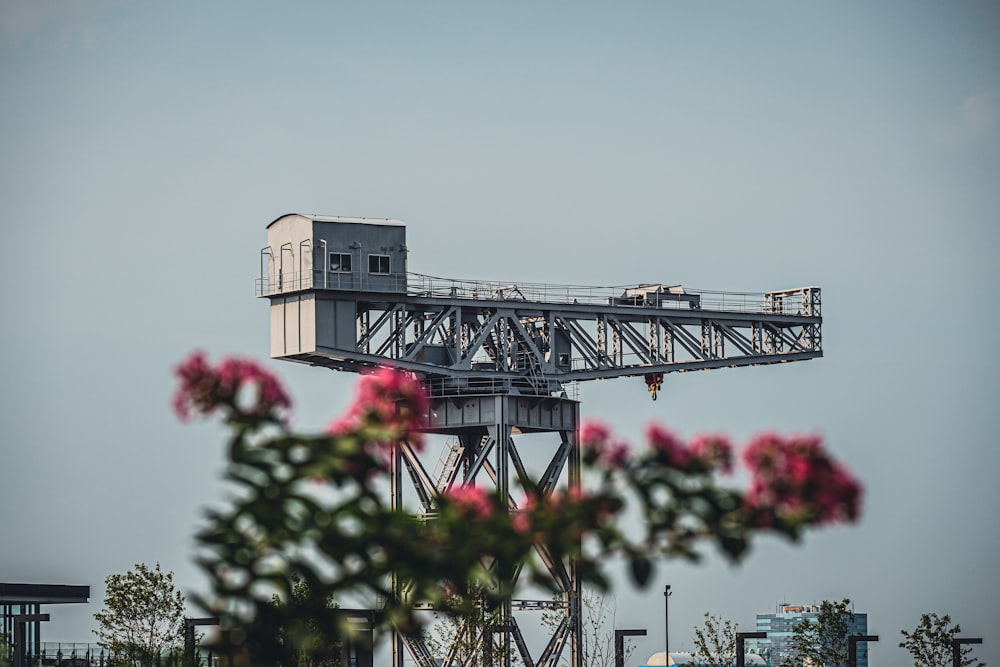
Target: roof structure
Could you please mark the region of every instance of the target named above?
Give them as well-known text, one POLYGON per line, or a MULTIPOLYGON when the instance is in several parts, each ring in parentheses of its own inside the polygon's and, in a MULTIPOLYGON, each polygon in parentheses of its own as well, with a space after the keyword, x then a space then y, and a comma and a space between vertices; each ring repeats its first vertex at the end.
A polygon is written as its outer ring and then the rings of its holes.
POLYGON ((90 586, 47 584, 6 583, 0 583, 0 605, 45 604, 88 603, 90 594, 90 586))
POLYGON ((347 223, 376 225, 393 226, 407 226, 404 222, 399 220, 386 218, 376 218, 341 216, 336 216, 309 214, 293 213, 289 213, 280 216, 267 225, 268 228, 276 222, 284 218, 292 216, 299 216, 317 222, 347 223))

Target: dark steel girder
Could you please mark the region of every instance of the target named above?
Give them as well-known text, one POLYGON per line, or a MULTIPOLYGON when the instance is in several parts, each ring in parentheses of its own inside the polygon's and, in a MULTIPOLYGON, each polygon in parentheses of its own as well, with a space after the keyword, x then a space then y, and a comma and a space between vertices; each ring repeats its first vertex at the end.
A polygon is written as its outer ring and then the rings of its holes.
POLYGON ((412 294, 379 294, 376 300, 371 293, 312 289, 318 302, 334 301, 353 309, 356 321, 354 341, 342 327, 335 347, 319 336, 313 349, 276 356, 299 362, 350 371, 388 364, 411 370, 429 379, 502 379, 532 393, 549 393, 566 382, 640 375, 649 372, 673 372, 797 361, 823 356, 819 288, 804 288, 798 312, 782 310, 793 290, 770 293, 758 310, 675 309, 648 305, 578 304, 420 296, 412 294))
MULTIPOLYGON (((561 383, 567 382, 640 376, 650 372, 661 372, 665 373, 772 364, 806 360, 823 357, 822 350, 810 351, 786 351, 772 354, 760 353, 752 356, 736 355, 713 359, 695 359, 665 363, 646 362, 568 371, 545 378, 561 383)), ((510 372, 486 372, 482 370, 464 370, 404 360, 393 360, 374 355, 352 354, 347 357, 343 356, 343 351, 330 348, 319 348, 313 353, 292 354, 284 355, 282 359, 347 371, 356 371, 388 364, 432 378, 436 376, 455 378, 487 378, 516 380, 524 378, 526 374, 510 372)))
MULTIPOLYGON (((535 393, 547 393, 567 382, 641 375, 648 372, 675 372, 798 361, 822 356, 821 317, 804 308, 802 313, 663 309, 650 306, 611 306, 432 298, 401 294, 379 301, 355 300, 356 342, 329 348, 318 343, 313 351, 282 355, 286 359, 348 371, 389 364, 408 369, 430 378, 452 379, 461 378, 501 379, 535 388, 535 393)), ((330 299, 330 291, 317 291, 318 298, 330 299)))

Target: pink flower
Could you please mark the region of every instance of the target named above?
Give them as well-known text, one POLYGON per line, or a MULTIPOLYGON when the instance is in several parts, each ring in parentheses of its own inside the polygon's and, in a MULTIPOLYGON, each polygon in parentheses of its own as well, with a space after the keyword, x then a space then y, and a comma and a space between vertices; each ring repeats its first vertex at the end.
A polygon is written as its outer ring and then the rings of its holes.
POLYGON ((190 420, 192 407, 203 414, 211 413, 219 403, 213 394, 216 381, 213 370, 209 366, 203 352, 194 352, 183 362, 175 368, 174 373, 180 380, 180 384, 172 399, 172 406, 177 417, 182 421, 190 420))
POLYGON ((630 455, 630 447, 623 441, 611 441, 611 432, 604 424, 596 421, 588 420, 581 425, 580 434, 580 444, 586 461, 599 463, 612 468, 622 467, 628 460, 630 455))
POLYGON ((444 495, 446 499, 463 513, 475 519, 486 519, 493 515, 494 508, 489 495, 482 489, 474 485, 453 487, 444 495))
POLYGON ((599 447, 610 438, 610 431, 607 426, 600 422, 593 420, 587 420, 582 423, 580 430, 580 439, 582 447, 587 448, 599 447))
POLYGON ((527 535, 533 530, 533 514, 537 507, 538 503, 537 495, 530 490, 519 505, 519 509, 511 514, 511 525, 514 532, 523 535, 527 535))
POLYGON ((513 531, 520 535, 527 535, 531 530, 531 525, 532 525, 530 513, 523 509, 516 512, 511 515, 511 526, 513 531))
POLYGON ((629 445, 621 440, 610 444, 603 450, 599 459, 603 463, 609 467, 614 468, 621 468, 628 460, 631 454, 629 445))
POLYGON ((348 432, 364 428, 373 428, 383 432, 386 440, 408 439, 412 445, 419 448, 422 444, 421 430, 426 423, 429 407, 429 399, 422 385, 413 374, 387 367, 381 367, 372 372, 362 375, 359 380, 354 400, 347 413, 330 424, 327 430, 332 435, 342 435, 348 432))
POLYGON ((835 462, 824 449, 818 436, 794 436, 786 439, 774 434, 765 434, 754 439, 744 453, 744 459, 753 474, 751 486, 745 500, 746 508, 757 525, 764 527, 771 525, 776 517, 795 523, 821 524, 842 521, 855 521, 859 516, 862 491, 860 483, 844 468, 835 462))
POLYGON ((175 375, 179 378, 180 384, 172 399, 173 408, 178 418, 184 421, 189 420, 193 412, 207 416, 220 407, 229 407, 235 416, 245 418, 281 418, 291 407, 291 401, 278 378, 251 359, 231 358, 225 359, 213 369, 202 352, 195 352, 175 368, 175 375))
POLYGON ((665 465, 679 470, 685 470, 688 466, 691 459, 691 453, 680 439, 671 432, 656 424, 650 424, 646 431, 646 437, 655 452, 662 458, 665 465))
POLYGON ((733 448, 727 437, 720 435, 699 435, 692 442, 689 451, 692 457, 698 461, 708 470, 720 470, 726 474, 732 473, 733 464, 733 448))

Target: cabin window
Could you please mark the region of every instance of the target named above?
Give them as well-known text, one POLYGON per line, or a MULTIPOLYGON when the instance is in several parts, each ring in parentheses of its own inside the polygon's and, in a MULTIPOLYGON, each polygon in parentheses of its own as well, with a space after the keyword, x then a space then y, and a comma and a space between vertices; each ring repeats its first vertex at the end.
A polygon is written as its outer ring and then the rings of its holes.
POLYGON ((376 274, 390 274, 390 257, 387 255, 383 255, 369 254, 369 273, 376 274))
POLYGON ((352 269, 352 256, 347 253, 330 253, 330 272, 341 272, 350 273, 352 269))

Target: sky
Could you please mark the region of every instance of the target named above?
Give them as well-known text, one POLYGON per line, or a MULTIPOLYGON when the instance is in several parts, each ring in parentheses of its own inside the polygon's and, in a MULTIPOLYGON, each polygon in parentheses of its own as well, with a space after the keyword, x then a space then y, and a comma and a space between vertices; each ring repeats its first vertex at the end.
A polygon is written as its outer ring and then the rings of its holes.
MULTIPOLYGON (((987 343, 1000 327, 997 302, 1000 199, 1000 6, 991 2, 528 3, 156 2, 140 0, 0 0, 0 277, 7 286, 0 340, 3 398, 0 404, 0 581, 91 585, 91 604, 51 608, 46 640, 90 641, 106 575, 158 560, 188 593, 202 589, 191 540, 206 507, 222 499, 223 430, 215 424, 180 425, 171 413, 172 367, 192 350, 267 358, 268 306, 252 292, 267 223, 288 212, 396 218, 408 223, 409 270, 452 278, 591 285, 659 282, 712 290, 759 291, 814 285, 823 288, 824 358, 803 363, 669 375, 655 404, 638 378, 581 384, 582 415, 602 419, 636 444, 654 419, 685 435, 722 430, 741 443, 762 430, 819 433, 866 485, 861 523, 809 533, 799 545, 764 537, 740 566, 712 556, 699 565, 661 563, 648 590, 617 586, 617 628, 648 628, 635 657, 662 650, 663 585, 670 583, 670 649, 692 649, 693 627, 710 611, 752 630, 755 616, 783 601, 806 603, 850 597, 882 640, 871 647, 871 667, 911 665, 898 631, 915 627, 922 612, 950 613, 967 635, 985 639, 975 653, 989 664, 1000 663, 1000 511, 1000 443, 996 434, 1000 363, 987 343)), ((347 405, 354 377, 270 360, 296 398, 295 425, 319 430, 347 405)))

